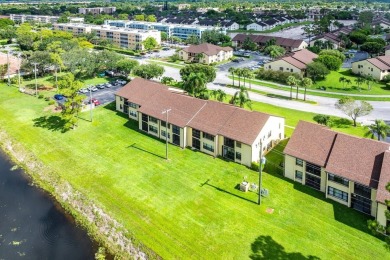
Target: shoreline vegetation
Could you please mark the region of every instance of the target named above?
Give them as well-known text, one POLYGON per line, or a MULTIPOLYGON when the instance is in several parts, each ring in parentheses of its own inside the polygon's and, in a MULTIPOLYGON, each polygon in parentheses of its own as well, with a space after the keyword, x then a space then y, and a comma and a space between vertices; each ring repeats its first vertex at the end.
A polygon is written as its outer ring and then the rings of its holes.
POLYGON ((139 259, 160 259, 160 257, 151 250, 139 242, 119 223, 107 214, 103 209, 81 192, 77 190, 66 181, 60 177, 49 167, 43 164, 35 155, 14 139, 0 126, 0 148, 9 158, 13 162, 23 169, 26 174, 30 177, 34 185, 50 194, 61 206, 63 210, 73 216, 77 225, 79 225, 85 229, 90 237, 97 243, 107 249, 108 253, 122 259, 132 258, 139 259))

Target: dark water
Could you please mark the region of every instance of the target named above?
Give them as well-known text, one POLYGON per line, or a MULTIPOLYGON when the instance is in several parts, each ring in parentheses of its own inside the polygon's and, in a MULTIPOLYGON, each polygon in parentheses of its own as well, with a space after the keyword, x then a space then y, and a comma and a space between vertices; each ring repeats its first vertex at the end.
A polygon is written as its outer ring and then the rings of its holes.
POLYGON ((63 212, 57 203, 52 200, 48 195, 37 188, 29 185, 30 183, 21 169, 12 171, 11 168, 14 164, 8 160, 5 154, 0 149, 0 260, 16 259, 41 260, 48 259, 52 260, 61 259, 73 260, 80 259, 94 259, 94 255, 96 248, 93 243, 84 230, 76 227, 71 217, 63 212))

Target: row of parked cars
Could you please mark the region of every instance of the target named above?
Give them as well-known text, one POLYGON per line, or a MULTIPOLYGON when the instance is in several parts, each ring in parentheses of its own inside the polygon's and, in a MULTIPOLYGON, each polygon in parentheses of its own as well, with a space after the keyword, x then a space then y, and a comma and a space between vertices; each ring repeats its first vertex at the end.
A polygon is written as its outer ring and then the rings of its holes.
POLYGON ((114 87, 120 87, 124 86, 127 82, 124 80, 120 80, 118 79, 112 82, 106 83, 105 83, 94 85, 88 86, 87 88, 83 88, 79 90, 79 93, 84 94, 89 92, 90 91, 95 92, 99 90, 100 89, 102 89, 114 87))

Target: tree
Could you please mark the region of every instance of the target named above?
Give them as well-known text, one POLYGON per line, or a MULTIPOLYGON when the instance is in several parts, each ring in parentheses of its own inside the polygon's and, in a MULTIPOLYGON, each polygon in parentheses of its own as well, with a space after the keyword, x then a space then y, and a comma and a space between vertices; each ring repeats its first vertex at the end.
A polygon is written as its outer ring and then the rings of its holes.
POLYGON ((312 80, 309 78, 305 78, 307 77, 303 78, 301 81, 301 84, 304 88, 304 101, 306 101, 306 96, 307 88, 310 88, 313 84, 312 80))
POLYGON ((204 74, 206 78, 206 82, 213 82, 216 77, 216 71, 214 67, 206 65, 200 64, 189 64, 180 69, 180 75, 183 81, 185 81, 188 76, 192 73, 202 73, 204 74))
POLYGON ((321 78, 325 78, 326 75, 330 73, 330 72, 326 66, 320 62, 314 61, 316 62, 309 63, 306 70, 307 74, 311 77, 314 82, 316 82, 317 79, 321 78))
POLYGON ((145 21, 150 22, 157 22, 156 16, 154 15, 149 15, 145 17, 145 21))
POLYGON ((385 46, 381 44, 376 42, 366 42, 360 46, 360 50, 363 51, 365 51, 369 53, 371 57, 375 54, 377 54, 381 52, 384 47, 385 46))
POLYGON ((164 74, 165 70, 164 67, 160 66, 156 64, 143 64, 138 66, 133 69, 133 74, 140 77, 147 79, 150 79, 160 77, 164 74))
POLYGON ((340 83, 342 83, 344 89, 346 87, 344 87, 346 80, 346 78, 344 77, 340 77, 339 80, 340 83))
POLYGON ((359 92, 361 88, 361 86, 365 81, 365 79, 361 77, 358 77, 354 80, 358 87, 359 92))
POLYGON ((347 79, 345 80, 346 86, 348 86, 352 83, 351 79, 347 79))
POLYGON ((145 21, 145 15, 141 14, 137 15, 134 15, 134 20, 137 21, 145 21))
POLYGON ((346 56, 341 52, 337 50, 321 50, 319 54, 320 56, 323 55, 330 55, 338 58, 343 62, 346 58, 346 56))
POLYGON ((342 60, 334 56, 328 55, 320 55, 316 60, 316 62, 319 62, 325 65, 327 68, 328 69, 332 71, 338 71, 340 68, 342 64, 342 60))
POLYGON ((183 89, 189 93, 190 95, 195 97, 202 98, 205 88, 207 91, 206 84, 207 83, 205 74, 199 72, 197 73, 191 73, 186 79, 183 83, 183 89))
POLYGON ((227 96, 227 94, 221 89, 216 89, 211 91, 211 96, 213 96, 217 101, 222 102, 224 101, 227 96))
POLYGON ((131 72, 135 67, 139 65, 139 63, 137 60, 129 59, 121 59, 123 60, 119 60, 116 64, 116 70, 122 73, 127 75, 131 73, 131 72))
POLYGON ((17 41, 19 44, 22 50, 31 50, 33 47, 34 42, 37 38, 37 33, 36 33, 32 31, 32 27, 27 23, 22 23, 16 30, 16 35, 17 41))
POLYGON ((193 45, 196 45, 200 43, 200 40, 198 36, 196 35, 190 35, 185 41, 185 43, 193 45))
POLYGON ((359 13, 358 21, 362 26, 363 27, 364 27, 369 24, 371 24, 374 16, 374 13, 370 11, 363 11, 359 13))
POLYGON ((31 73, 35 67, 34 67, 33 63, 37 63, 37 74, 41 76, 45 74, 50 70, 52 65, 54 64, 52 57, 54 56, 49 53, 50 52, 44 51, 34 51, 28 59, 23 59, 22 67, 23 71, 31 73))
POLYGON ((378 120, 378 119, 373 122, 375 123, 368 126, 366 126, 367 132, 365 133, 365 137, 371 137, 372 139, 375 138, 376 135, 379 142, 382 138, 384 140, 390 132, 390 126, 386 124, 383 120, 378 120))
POLYGON ((247 90, 245 87, 240 87, 240 88, 234 95, 230 101, 231 104, 237 105, 242 108, 245 106, 246 106, 251 109, 252 109, 252 103, 247 90))
POLYGON ((228 35, 224 34, 218 30, 214 29, 212 30, 208 30, 203 32, 200 40, 202 44, 203 43, 210 43, 216 45, 227 46, 231 46, 231 39, 228 35))
POLYGON ((354 99, 350 97, 343 97, 336 102, 335 107, 341 111, 352 119, 354 124, 354 127, 358 126, 357 125, 356 121, 358 117, 364 116, 369 114, 373 109, 373 107, 368 102, 364 101, 357 101, 354 99))
POLYGON ((365 34, 358 32, 353 32, 349 35, 349 39, 353 42, 358 46, 363 43, 366 42, 367 36, 365 34))
POLYGON ((161 32, 161 40, 163 41, 167 41, 168 39, 168 34, 165 32, 161 32))
POLYGON ((372 85, 375 81, 375 80, 372 75, 368 75, 365 79, 365 83, 367 84, 367 89, 370 90, 372 89, 372 85))
POLYGON ((284 48, 276 45, 270 45, 264 49, 264 53, 271 56, 272 59, 275 59, 284 55, 285 53, 286 52, 284 48))
POLYGON ((147 37, 142 43, 144 47, 147 51, 150 51, 154 49, 158 46, 158 44, 157 40, 153 37, 147 37))
POLYGON ((85 97, 85 96, 77 94, 82 87, 82 83, 74 78, 74 74, 68 73, 62 77, 60 81, 58 81, 58 86, 61 94, 67 97, 66 101, 63 108, 61 115, 63 120, 65 121, 64 130, 74 129, 77 125, 78 119, 78 115, 81 110, 82 103, 85 97))
POLYGON ((290 99, 292 99, 292 91, 294 85, 295 87, 298 83, 297 77, 296 79, 294 76, 289 76, 287 79, 286 83, 290 86, 290 99))
POLYGON ((250 50, 253 51, 257 49, 257 45, 248 35, 243 42, 242 44, 242 48, 246 50, 250 50))
POLYGON ((4 79, 4 77, 7 73, 8 69, 8 65, 6 64, 0 64, 0 79, 4 79))
POLYGON ((319 124, 327 126, 330 121, 330 116, 321 114, 318 114, 313 117, 313 120, 319 124))
POLYGON ((317 31, 316 27, 312 24, 309 24, 302 27, 302 28, 304 32, 304 33, 309 39, 309 46, 311 42, 311 37, 317 33, 317 31))
POLYGON ((231 66, 228 70, 228 72, 232 74, 233 80, 233 88, 235 86, 235 82, 234 79, 235 81, 235 76, 236 68, 232 67, 231 66))
POLYGON ((3 39, 7 39, 9 44, 13 40, 11 39, 16 38, 16 28, 13 26, 8 26, 0 30, 0 38, 3 39))
POLYGON ((165 76, 163 78, 162 76, 161 83, 165 85, 169 85, 173 83, 175 81, 174 78, 165 76))

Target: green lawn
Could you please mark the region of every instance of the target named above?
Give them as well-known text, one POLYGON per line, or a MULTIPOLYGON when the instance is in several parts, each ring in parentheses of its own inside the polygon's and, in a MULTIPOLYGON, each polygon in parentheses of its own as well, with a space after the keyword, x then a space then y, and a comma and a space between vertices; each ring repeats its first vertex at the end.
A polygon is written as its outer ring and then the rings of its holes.
POLYGON ((312 87, 316 89, 324 85, 327 89, 327 91, 345 93, 355 94, 376 95, 390 95, 390 88, 386 87, 386 85, 382 83, 374 83, 371 90, 368 90, 367 84, 363 83, 359 92, 355 80, 357 77, 351 73, 350 69, 342 69, 338 71, 333 71, 328 75, 327 75, 325 80, 321 80, 315 83, 312 87), (352 84, 343 87, 343 84, 339 82, 339 77, 344 77, 351 80, 352 84))
POLYGON ((152 64, 156 64, 158 65, 170 67, 180 69, 184 67, 185 65, 169 62, 167 62, 156 60, 148 60, 147 62, 152 64))
MULTIPOLYGON (((0 128, 6 130, 12 137, 21 142, 55 173, 67 180, 108 212, 137 238, 164 258, 199 259, 262 259, 276 259, 302 259, 314 256, 324 259, 388 259, 388 253, 383 246, 383 242, 369 234, 366 226, 367 216, 334 202, 325 199, 323 194, 309 188, 285 179, 280 175, 271 172, 263 174, 263 187, 269 189, 271 195, 263 200, 262 205, 258 207, 256 194, 252 192, 244 193, 237 190, 236 186, 246 177, 252 183, 258 180, 257 173, 238 164, 213 158, 207 155, 169 145, 170 161, 164 161, 165 143, 139 132, 136 124, 113 110, 113 105, 97 108, 94 112, 94 123, 80 120, 78 129, 61 134, 56 115, 43 111, 48 102, 18 92, 16 88, 0 85, 0 128), (273 214, 265 213, 268 207, 274 209, 273 214)), ((287 124, 294 125, 311 114, 254 103, 254 109, 263 109, 267 112, 286 116, 287 124)), ((88 118, 88 113, 80 115, 88 118)))

